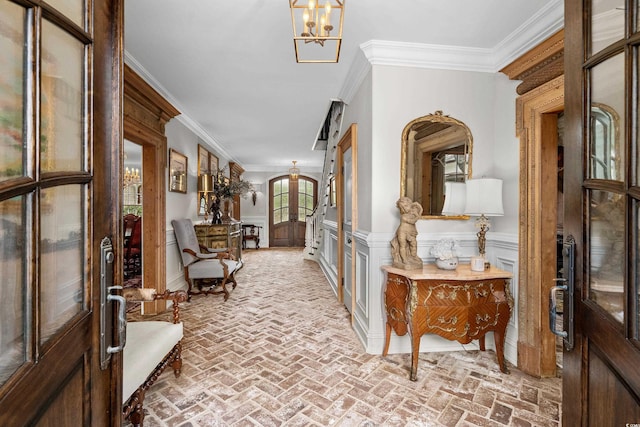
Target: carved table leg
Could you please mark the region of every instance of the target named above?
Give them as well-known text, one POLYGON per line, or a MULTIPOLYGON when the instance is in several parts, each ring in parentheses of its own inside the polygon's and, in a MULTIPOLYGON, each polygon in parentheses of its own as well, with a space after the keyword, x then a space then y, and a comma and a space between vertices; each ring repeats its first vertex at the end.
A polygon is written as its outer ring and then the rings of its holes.
POLYGON ((479 347, 481 351, 485 351, 485 335, 483 335, 483 336, 479 338, 479 347))
POLYGON ((504 356, 504 344, 506 332, 506 327, 503 329, 494 331, 494 335, 496 351, 498 362, 501 372, 508 374, 509 373, 504 356))
POLYGON ((410 381, 417 381, 417 373, 419 354, 420 340, 421 336, 415 336, 411 332, 411 364, 410 381))
POLYGON ((387 356, 390 343, 391 330, 392 328, 390 323, 386 322, 385 344, 384 347, 383 354, 381 355, 386 356, 387 356))

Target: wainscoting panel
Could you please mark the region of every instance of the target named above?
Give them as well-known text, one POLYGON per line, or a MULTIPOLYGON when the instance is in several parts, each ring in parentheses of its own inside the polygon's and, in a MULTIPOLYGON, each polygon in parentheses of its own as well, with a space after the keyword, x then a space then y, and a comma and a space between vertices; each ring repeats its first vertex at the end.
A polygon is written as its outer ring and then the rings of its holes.
POLYGON ((182 260, 173 229, 171 228, 166 231, 166 288, 171 291, 182 290, 187 290, 188 286, 184 278, 182 260))
POLYGON ((323 229, 322 237, 320 247, 317 249, 318 253, 318 262, 322 271, 327 279, 334 294, 337 298, 338 293, 337 272, 337 223, 333 221, 324 221, 322 225, 323 229))

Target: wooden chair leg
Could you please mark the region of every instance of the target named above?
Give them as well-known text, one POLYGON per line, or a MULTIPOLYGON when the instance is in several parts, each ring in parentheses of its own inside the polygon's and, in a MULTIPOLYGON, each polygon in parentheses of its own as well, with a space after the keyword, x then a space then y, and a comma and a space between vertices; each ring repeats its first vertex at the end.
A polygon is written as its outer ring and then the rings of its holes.
POLYGON ((180 376, 181 372, 182 365, 181 350, 181 343, 178 343, 177 346, 178 348, 176 356, 172 363, 172 367, 174 371, 174 374, 176 378, 180 376))
POLYGON ((141 388, 134 393, 135 399, 135 404, 129 416, 129 420, 134 427, 142 427, 143 425, 145 415, 144 413, 143 402, 145 395, 145 391, 141 388))

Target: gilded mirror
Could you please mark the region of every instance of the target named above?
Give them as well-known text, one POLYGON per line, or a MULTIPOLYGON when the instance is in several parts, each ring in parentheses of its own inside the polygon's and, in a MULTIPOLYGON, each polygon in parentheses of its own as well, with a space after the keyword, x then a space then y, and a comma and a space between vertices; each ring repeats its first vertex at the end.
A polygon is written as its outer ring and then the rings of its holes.
POLYGON ((413 120, 406 125, 402 134, 401 173, 401 195, 418 202, 423 206, 423 218, 459 219, 468 217, 463 215, 447 216, 441 214, 445 198, 445 182, 464 182, 471 177, 473 139, 469 128, 462 122, 436 111, 437 112, 413 120))

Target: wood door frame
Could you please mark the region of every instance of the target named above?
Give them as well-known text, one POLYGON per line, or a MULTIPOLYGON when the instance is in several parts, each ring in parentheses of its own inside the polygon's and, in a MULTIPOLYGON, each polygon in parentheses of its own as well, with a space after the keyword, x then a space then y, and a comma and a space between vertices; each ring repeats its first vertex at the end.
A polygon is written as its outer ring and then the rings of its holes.
POLYGON ((549 332, 548 307, 548 295, 556 276, 557 166, 557 114, 564 110, 564 30, 560 30, 501 70, 509 79, 522 81, 515 91, 520 95, 516 100, 516 135, 520 141, 519 204, 519 276, 518 299, 518 366, 522 371, 537 377, 556 376, 555 336, 549 332))
POLYGON ((537 377, 552 377, 556 375, 556 340, 549 328, 549 293, 556 275, 557 169, 557 125, 556 114, 564 110, 564 75, 530 91, 516 100, 516 133, 520 140, 519 215, 520 219, 519 236, 518 340, 518 367, 524 372, 537 377))
MULTIPOLYGON (((342 167, 344 159, 344 152, 351 147, 352 159, 351 167, 352 187, 352 235, 357 226, 357 187, 357 124, 353 122, 346 131, 338 143, 337 158, 336 190, 337 195, 336 199, 338 236, 337 235, 338 287, 338 301, 344 303, 343 285, 344 271, 344 250, 343 221, 344 217, 343 210, 343 196, 344 172, 342 167)), ((355 286, 356 272, 355 264, 356 256, 356 244, 351 244, 351 294, 352 300, 351 321, 353 324, 354 318, 354 312, 356 300, 355 286)))
MULTIPOLYGON (((142 257, 143 273, 143 283, 154 285, 159 294, 166 291, 166 172, 168 150, 164 124, 181 113, 175 108, 129 67, 124 65, 124 138, 142 146, 142 175, 143 179, 142 192, 143 226, 142 235, 144 248, 142 257)), ((165 301, 144 303, 144 314, 154 314, 165 310, 165 301)), ((120 272, 122 272, 122 257, 119 257, 120 272)), ((122 223, 118 229, 122 235, 122 223)))

